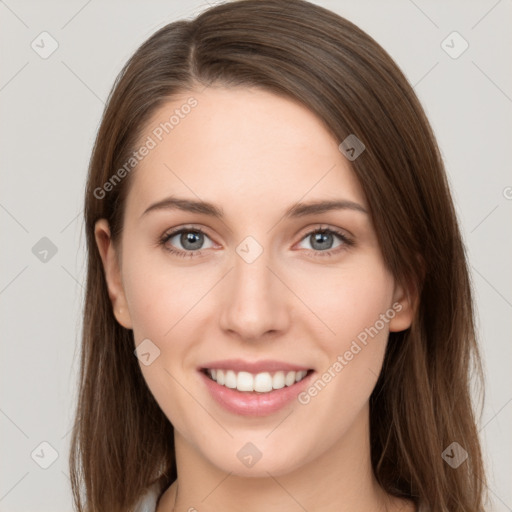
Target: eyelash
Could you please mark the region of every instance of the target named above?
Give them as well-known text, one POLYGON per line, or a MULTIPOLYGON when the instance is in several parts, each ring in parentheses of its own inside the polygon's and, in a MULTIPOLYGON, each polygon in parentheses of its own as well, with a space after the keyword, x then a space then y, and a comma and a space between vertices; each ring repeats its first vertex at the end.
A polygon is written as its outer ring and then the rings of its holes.
MULTIPOLYGON (((342 245, 334 249, 323 251, 307 250, 315 257, 330 257, 356 244, 348 237, 345 234, 338 230, 331 228, 325 228, 319 227, 305 234, 305 236, 301 238, 301 241, 317 233, 327 234, 331 233, 339 237, 343 243, 342 245)), ((186 232, 190 232, 198 234, 203 234, 209 238, 206 232, 199 228, 185 227, 165 234, 159 239, 158 243, 167 251, 179 257, 199 257, 202 255, 202 251, 184 251, 174 249, 167 245, 167 242, 176 235, 186 232)))

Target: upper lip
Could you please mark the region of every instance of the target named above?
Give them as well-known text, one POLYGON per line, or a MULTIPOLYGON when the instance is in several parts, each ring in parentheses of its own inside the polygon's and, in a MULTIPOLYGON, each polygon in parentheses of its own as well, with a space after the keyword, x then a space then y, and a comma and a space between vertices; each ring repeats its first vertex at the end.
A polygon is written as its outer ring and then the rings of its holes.
POLYGON ((255 374, 265 372, 270 372, 282 370, 293 371, 308 371, 310 368, 303 366, 275 360, 245 361, 241 359, 225 359, 206 363, 199 368, 199 370, 210 369, 215 369, 232 370, 236 372, 244 371, 255 374))

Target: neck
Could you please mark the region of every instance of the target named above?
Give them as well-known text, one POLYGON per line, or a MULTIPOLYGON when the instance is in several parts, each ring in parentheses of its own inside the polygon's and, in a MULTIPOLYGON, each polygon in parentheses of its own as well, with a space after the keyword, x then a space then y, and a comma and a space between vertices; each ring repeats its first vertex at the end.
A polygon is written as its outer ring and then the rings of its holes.
POLYGON ((164 494, 159 503, 157 512, 183 512, 188 511, 211 512, 222 512, 240 511, 242 506, 244 512, 295 512, 299 510, 330 512, 369 512, 401 510, 406 511, 414 510, 411 504, 389 496, 377 484, 372 469, 370 455, 368 410, 364 409, 349 431, 344 434, 334 446, 329 446, 317 459, 297 462, 297 467, 285 474, 275 475, 270 471, 265 471, 266 476, 251 477, 239 476, 231 472, 223 471, 202 456, 191 443, 175 430, 175 441, 178 478, 164 494))

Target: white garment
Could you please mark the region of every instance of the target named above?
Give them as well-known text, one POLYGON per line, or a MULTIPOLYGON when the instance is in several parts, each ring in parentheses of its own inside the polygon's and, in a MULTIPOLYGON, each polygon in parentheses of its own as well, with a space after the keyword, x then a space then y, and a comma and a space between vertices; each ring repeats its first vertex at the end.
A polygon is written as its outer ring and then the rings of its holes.
POLYGON ((157 484, 154 484, 140 499, 133 512, 156 512, 156 507, 157 501, 159 497, 159 490, 157 484))

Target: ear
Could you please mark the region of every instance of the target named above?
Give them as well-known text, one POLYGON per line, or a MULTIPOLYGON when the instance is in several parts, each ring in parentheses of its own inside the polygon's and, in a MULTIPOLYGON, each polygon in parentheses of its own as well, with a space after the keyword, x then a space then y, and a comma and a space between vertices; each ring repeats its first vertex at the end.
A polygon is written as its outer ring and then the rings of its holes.
POLYGON ((395 283, 393 298, 393 309, 395 312, 395 316, 389 321, 389 328, 390 332, 399 332, 408 329, 411 325, 416 313, 418 301, 418 292, 415 286, 411 283, 409 283, 405 286, 398 283, 395 283))
POLYGON ((107 219, 99 219, 95 225, 95 238, 103 265, 109 295, 113 308, 114 315, 119 323, 124 327, 128 329, 132 329, 132 323, 128 308, 121 277, 120 267, 116 250, 112 242, 109 225, 107 219))

